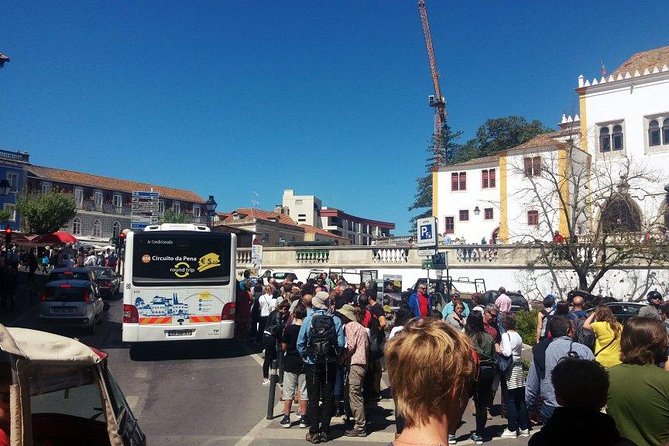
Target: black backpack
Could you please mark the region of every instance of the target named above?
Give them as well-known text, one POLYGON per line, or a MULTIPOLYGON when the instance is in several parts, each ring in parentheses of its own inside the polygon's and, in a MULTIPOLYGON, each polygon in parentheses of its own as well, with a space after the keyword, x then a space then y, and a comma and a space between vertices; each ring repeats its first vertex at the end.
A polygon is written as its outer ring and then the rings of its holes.
POLYGON ((337 356, 336 346, 337 344, 337 336, 333 316, 319 314, 321 315, 314 315, 312 319, 307 346, 307 354, 313 360, 315 364, 321 364, 336 360, 337 356))
POLYGON ((592 330, 585 330, 583 327, 586 318, 581 318, 576 321, 575 338, 576 342, 584 345, 594 352, 595 344, 595 336, 592 330))
POLYGON ((281 313, 277 310, 273 310, 268 317, 265 329, 265 331, 275 338, 280 340, 283 329, 282 325, 282 318, 281 313))
POLYGON ((369 323, 370 338, 369 341, 370 354, 369 352, 369 359, 372 361, 383 357, 383 351, 385 343, 385 334, 381 328, 378 318, 373 313, 369 323))

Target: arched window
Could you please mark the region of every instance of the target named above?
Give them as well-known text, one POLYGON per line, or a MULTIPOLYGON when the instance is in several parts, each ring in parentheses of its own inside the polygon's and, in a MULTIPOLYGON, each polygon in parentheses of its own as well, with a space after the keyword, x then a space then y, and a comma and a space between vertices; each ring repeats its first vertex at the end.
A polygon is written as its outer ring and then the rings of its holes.
POLYGON ((618 151, 623 150, 623 130, 621 125, 615 125, 613 128, 612 136, 613 142, 613 150, 618 151))
POLYGON ((668 145, 669 143, 669 118, 665 118, 663 122, 662 130, 663 138, 663 144, 668 145))
POLYGON ((653 120, 649 122, 648 131, 648 138, 649 146, 656 146, 661 144, 659 124, 657 120, 653 120))
POLYGON ((117 221, 115 221, 112 226, 112 236, 117 236, 120 232, 120 223, 117 221))
POLYGON ((602 127, 604 128, 601 128, 599 137, 600 149, 601 152, 609 152, 611 149, 611 141, 609 129, 606 127, 602 127))
POLYGON ((602 211, 602 227, 605 233, 624 232, 641 232, 641 211, 638 205, 628 196, 617 196, 610 199, 602 211))
POLYGON ((102 225, 100 220, 96 219, 93 223, 93 227, 92 236, 97 237, 101 237, 102 235, 102 225))
POLYGON ((77 217, 75 217, 72 222, 72 227, 73 235, 81 235, 81 220, 77 217))

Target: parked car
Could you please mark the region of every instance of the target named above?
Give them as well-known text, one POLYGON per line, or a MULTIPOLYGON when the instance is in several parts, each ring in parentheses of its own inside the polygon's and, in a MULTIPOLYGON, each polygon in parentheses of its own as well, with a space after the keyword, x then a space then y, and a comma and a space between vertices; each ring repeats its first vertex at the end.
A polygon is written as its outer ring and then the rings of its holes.
POLYGON ((50 273, 47 280, 48 282, 60 280, 94 280, 91 269, 82 267, 60 267, 58 268, 54 268, 50 273))
MULTIPOLYGON (((525 311, 529 311, 529 305, 527 299, 523 295, 518 292, 507 291, 506 295, 510 297, 512 302, 511 311, 513 313, 521 310, 525 311)), ((487 290, 483 295, 483 301, 485 305, 490 304, 494 304, 496 299, 500 294, 498 290, 487 290)))
POLYGON ((119 386, 115 381, 108 367, 108 359, 105 353, 85 345, 77 340, 41 331, 0 325, 0 391, 8 395, 12 410, 5 413, 7 423, 12 429, 11 444, 21 446, 49 444, 54 446, 65 445, 78 446, 89 445, 146 446, 146 439, 119 386))
POLYGON ((95 332, 97 324, 103 321, 104 302, 97 292, 97 288, 94 282, 90 280, 70 279, 72 280, 58 280, 47 283, 40 299, 38 320, 42 326, 80 326, 95 332))
POLYGON ((116 296, 119 292, 121 282, 119 277, 111 268, 100 266, 87 268, 93 272, 93 279, 97 286, 99 295, 103 298, 107 297, 112 298, 116 296))
MULTIPOLYGON (((638 316, 640 309, 647 305, 643 302, 607 302, 602 304, 610 308, 614 316, 619 322, 624 323, 629 319, 633 317, 638 316)), ((594 307, 586 310, 589 315, 596 309, 594 307)))

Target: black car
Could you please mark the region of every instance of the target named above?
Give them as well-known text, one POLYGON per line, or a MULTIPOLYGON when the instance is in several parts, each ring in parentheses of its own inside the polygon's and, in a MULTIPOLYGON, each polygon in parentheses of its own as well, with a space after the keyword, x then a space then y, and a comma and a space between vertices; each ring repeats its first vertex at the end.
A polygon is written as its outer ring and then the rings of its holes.
POLYGON ((120 278, 111 268, 99 266, 101 267, 88 267, 87 269, 91 270, 93 274, 93 279, 98 287, 98 291, 101 297, 113 298, 119 293, 120 285, 120 278))
MULTIPOLYGON (((510 297, 512 302, 511 308, 511 312, 514 313, 521 310, 524 311, 529 311, 529 306, 528 302, 524 296, 517 292, 513 292, 507 291, 506 295, 510 297)), ((495 301, 500 294, 498 290, 487 290, 483 295, 483 299, 484 305, 493 304, 495 303, 495 301)))
MULTIPOLYGON (((602 304, 610 308, 614 316, 619 322, 624 323, 631 318, 639 315, 640 309, 647 305, 642 302, 607 302, 602 304)), ((585 311, 590 315, 596 308, 591 308, 585 311)))

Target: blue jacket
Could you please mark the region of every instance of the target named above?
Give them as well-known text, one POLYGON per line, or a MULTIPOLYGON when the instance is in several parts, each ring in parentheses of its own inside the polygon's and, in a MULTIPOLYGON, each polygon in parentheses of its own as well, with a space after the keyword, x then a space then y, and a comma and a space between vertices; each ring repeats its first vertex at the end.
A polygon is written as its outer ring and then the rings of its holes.
POLYGON ((345 346, 345 337, 342 323, 339 317, 329 314, 326 310, 314 309, 312 313, 306 316, 300 328, 297 340, 297 351, 306 364, 314 364, 313 358, 309 357, 307 350, 308 340, 313 317, 317 315, 327 315, 333 317, 334 321, 334 324, 337 336, 337 347, 338 351, 342 351, 345 346))
MULTIPOLYGON (((415 319, 421 319, 420 308, 416 291, 410 297, 408 302, 409 306, 413 311, 415 319)), ((428 300, 428 314, 432 308, 432 303, 431 298, 428 294, 427 298, 428 300)))
POLYGON ((566 357, 570 349, 578 354, 581 359, 591 360, 595 360, 593 352, 587 347, 579 343, 574 341, 568 336, 563 336, 553 340, 546 349, 545 354, 545 375, 543 379, 540 378, 534 362, 532 362, 526 382, 526 402, 528 407, 533 406, 539 401, 540 397, 546 405, 554 407, 559 407, 556 398, 554 388, 552 383, 551 374, 554 368, 561 359, 566 357))

